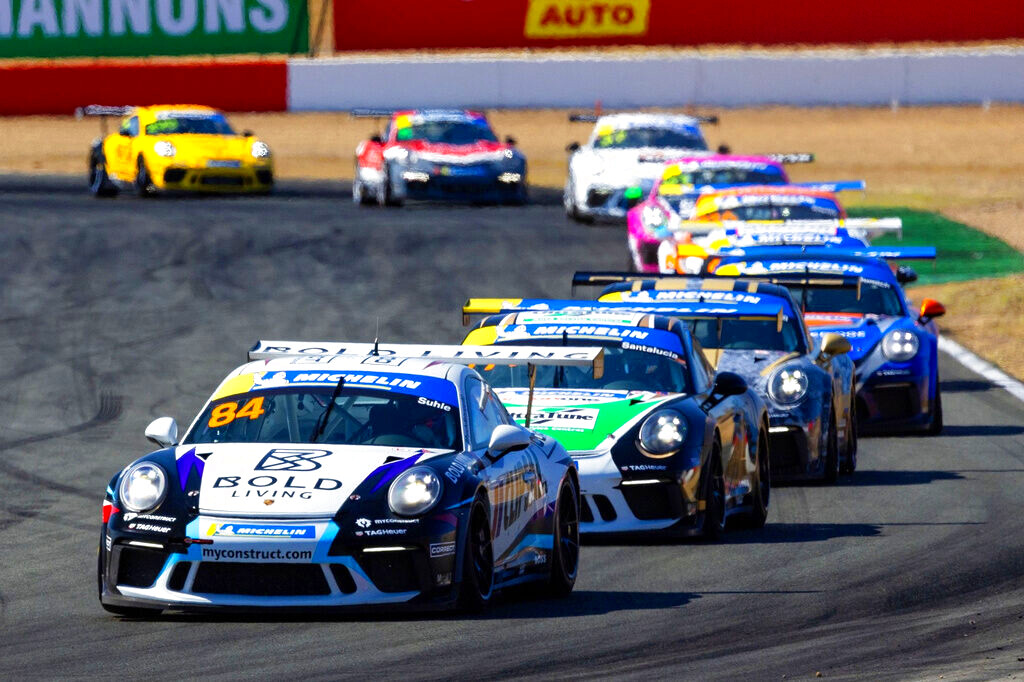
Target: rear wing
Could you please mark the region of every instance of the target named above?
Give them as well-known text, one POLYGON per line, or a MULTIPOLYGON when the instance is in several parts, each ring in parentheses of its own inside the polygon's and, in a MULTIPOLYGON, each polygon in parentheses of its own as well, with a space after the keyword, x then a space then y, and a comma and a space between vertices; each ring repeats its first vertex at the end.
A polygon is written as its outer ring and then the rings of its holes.
POLYGON ((395 113, 396 109, 356 108, 358 109, 353 109, 348 112, 351 117, 358 118, 389 118, 395 113))
POLYGON ((115 117, 121 117, 126 116, 135 110, 136 106, 126 105, 115 106, 113 105, 100 105, 94 104, 76 108, 74 114, 76 119, 80 120, 86 117, 100 117, 101 132, 105 137, 107 134, 107 118, 112 116, 115 117))
POLYGON ((708 234, 717 230, 734 230, 741 234, 777 232, 797 233, 832 232, 839 228, 844 228, 853 236, 862 235, 868 239, 887 233, 895 233, 898 239, 902 239, 903 222, 900 217, 886 217, 884 218, 858 218, 807 220, 706 221, 683 220, 673 225, 673 232, 700 235, 708 234))
POLYGON ((482 363, 504 365, 521 364, 590 367, 594 372, 595 379, 603 375, 604 349, 599 347, 490 346, 349 343, 343 342, 311 342, 260 340, 247 352, 248 361, 269 360, 285 357, 300 358, 317 362, 328 362, 331 357, 358 357, 377 358, 381 364, 388 364, 388 358, 417 358, 457 364, 477 364, 482 363))
MULTIPOLYGON (((568 120, 571 122, 596 123, 601 116, 597 114, 586 114, 574 113, 568 115, 568 120)), ((719 118, 717 115, 705 116, 689 114, 684 114, 700 123, 715 125, 719 123, 719 118)))
POLYGON ((686 303, 670 302, 607 302, 572 299, 521 299, 482 298, 468 300, 463 307, 463 322, 467 325, 471 315, 483 315, 503 313, 520 313, 531 312, 541 314, 553 312, 581 314, 603 312, 638 313, 677 317, 695 318, 742 317, 772 319, 777 318, 781 326, 783 315, 783 306, 777 301, 762 301, 746 303, 723 301, 714 301, 686 303))
POLYGON ((815 155, 812 153, 778 153, 756 154, 753 156, 761 156, 783 164, 800 164, 811 163, 815 161, 815 155))
POLYGON ((793 185, 816 191, 822 191, 836 193, 844 191, 862 191, 866 190, 866 182, 863 180, 847 180, 845 181, 791 183, 793 185))
POLYGON ((802 256, 812 256, 825 260, 840 260, 846 257, 871 258, 886 260, 933 260, 937 258, 936 248, 931 246, 850 248, 844 247, 812 246, 772 246, 768 247, 736 248, 720 250, 709 257, 719 257, 776 260, 802 256))

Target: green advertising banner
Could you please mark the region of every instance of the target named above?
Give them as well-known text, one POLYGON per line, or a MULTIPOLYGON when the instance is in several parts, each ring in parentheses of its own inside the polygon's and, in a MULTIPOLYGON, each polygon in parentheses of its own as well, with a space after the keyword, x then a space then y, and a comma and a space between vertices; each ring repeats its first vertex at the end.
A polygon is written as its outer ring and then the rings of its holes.
POLYGON ((309 49, 307 0, 0 0, 0 58, 36 57, 196 55, 203 54, 302 53, 309 49))

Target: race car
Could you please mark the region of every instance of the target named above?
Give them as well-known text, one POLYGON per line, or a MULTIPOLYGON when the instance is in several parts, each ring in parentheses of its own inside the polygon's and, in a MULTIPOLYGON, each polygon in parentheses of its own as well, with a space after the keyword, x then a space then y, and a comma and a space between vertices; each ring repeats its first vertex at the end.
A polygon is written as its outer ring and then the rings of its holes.
POLYGON ((91 105, 77 110, 78 116, 97 116, 103 119, 103 135, 92 143, 88 157, 88 180, 91 193, 98 197, 114 197, 121 190, 133 191, 142 198, 168 191, 212 193, 270 193, 274 183, 274 170, 270 147, 249 131, 236 132, 219 109, 199 105, 160 105, 127 107, 91 105), (123 117, 117 133, 107 135, 105 119, 110 116, 123 117))
POLYGON ((98 564, 98 595, 105 610, 128 616, 155 613, 163 609, 368 607, 373 605, 484 608, 498 590, 517 583, 536 582, 548 595, 563 596, 572 590, 578 570, 579 485, 577 471, 564 448, 552 438, 517 425, 480 374, 464 366, 470 362, 565 367, 600 375, 602 348, 473 349, 462 346, 371 345, 328 342, 259 341, 249 354, 250 361, 228 374, 181 439, 173 418, 156 419, 145 434, 162 448, 130 463, 111 479, 104 502, 98 564))
POLYGON ((869 240, 880 234, 894 233, 902 238, 902 221, 899 217, 827 220, 732 221, 717 223, 702 221, 679 221, 658 246, 658 268, 660 273, 698 274, 710 254, 729 249, 762 246, 822 246, 861 249, 869 247, 869 240))
MULTIPOLYGON (((658 272, 657 255, 658 246, 669 234, 680 230, 680 222, 697 219, 714 220, 708 215, 696 218, 697 201, 707 196, 727 190, 742 192, 745 188, 755 186, 774 189, 789 188, 793 191, 835 193, 841 191, 866 188, 864 181, 847 181, 791 184, 783 164, 808 162, 814 159, 812 154, 794 153, 755 156, 721 155, 686 157, 665 164, 660 177, 643 200, 633 206, 627 214, 628 241, 633 269, 642 272, 658 272)), ((630 189, 636 196, 642 197, 640 187, 630 189)), ((702 231, 699 227, 691 229, 697 235, 702 231)))
POLYGON ((377 203, 382 206, 399 206, 406 200, 454 200, 521 204, 527 201, 527 165, 525 156, 517 149, 515 139, 507 137, 500 143, 483 113, 465 110, 424 109, 397 111, 359 110, 351 112, 353 116, 375 118, 388 117, 389 121, 383 135, 375 135, 359 144, 356 150, 354 181, 352 186, 353 200, 359 204, 377 203))
POLYGON ((857 414, 860 432, 922 431, 935 435, 942 431, 943 419, 937 352, 938 329, 933 320, 946 312, 941 303, 927 298, 917 312, 912 308, 899 284, 917 278, 913 272, 882 260, 934 259, 936 251, 930 247, 843 249, 827 247, 768 247, 735 250, 714 255, 706 261, 706 270, 714 276, 763 278, 790 288, 803 310, 812 335, 820 339, 826 333, 840 333, 852 343, 850 355, 857 367, 857 414))
MULTIPOLYGON (((624 272, 620 282, 607 285, 598 298, 600 302, 638 304, 665 303, 669 305, 709 306, 698 311, 677 316, 699 341, 710 364, 716 369, 738 373, 762 397, 768 408, 772 479, 777 481, 816 478, 835 483, 839 473, 853 473, 857 464, 854 364, 847 356, 852 344, 839 334, 826 334, 818 343, 810 336, 799 309, 785 287, 768 283, 721 279, 675 278, 632 280, 624 272)), ((608 281, 610 273, 601 273, 604 278, 594 278, 591 273, 576 273, 573 284, 599 284, 608 281)))
POLYGON ((566 148, 570 153, 563 203, 568 217, 579 222, 592 223, 596 218, 623 219, 629 207, 625 194, 627 189, 636 186, 649 189, 661 174, 662 165, 671 158, 707 151, 707 145, 700 128, 701 123, 716 123, 718 118, 670 114, 638 113, 621 113, 602 116, 570 114, 570 121, 596 123, 587 144, 572 143, 566 148))
POLYGON ((593 310, 598 304, 576 301, 498 299, 470 299, 463 314, 492 313, 467 335, 464 343, 512 349, 522 344, 566 347, 598 345, 604 348, 604 375, 598 380, 567 367, 530 372, 528 367, 492 364, 476 368, 493 386, 516 420, 561 441, 578 465, 583 498, 581 528, 584 534, 648 534, 717 538, 732 519, 759 528, 766 522, 771 485, 766 406, 739 375, 729 372, 715 373, 690 333, 677 320, 632 310, 593 310))

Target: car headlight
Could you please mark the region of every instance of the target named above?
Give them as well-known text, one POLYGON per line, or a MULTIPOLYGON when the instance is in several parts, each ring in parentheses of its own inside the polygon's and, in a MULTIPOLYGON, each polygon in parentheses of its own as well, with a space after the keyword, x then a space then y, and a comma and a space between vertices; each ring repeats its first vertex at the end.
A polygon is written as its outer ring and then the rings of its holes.
POLYGON ((402 516, 416 516, 425 513, 438 501, 442 492, 442 484, 440 479, 433 470, 426 467, 416 467, 400 475, 391 485, 388 495, 388 503, 393 512, 402 516))
POLYGON ((664 228, 667 224, 667 217, 665 213, 659 206, 651 204, 644 207, 641 213, 641 223, 646 230, 652 232, 656 232, 664 228))
POLYGON ((685 440, 687 432, 687 425, 685 417, 679 412, 669 409, 657 410, 645 419, 639 433, 639 440, 642 451, 647 457, 660 458, 670 456, 678 451, 682 446, 685 440))
POLYGON ((171 142, 165 141, 159 141, 154 144, 154 152, 159 156, 168 158, 176 156, 176 147, 171 142))
POLYGON ((129 467, 122 476, 119 486, 119 500, 124 507, 130 511, 140 513, 154 509, 163 501, 166 491, 166 474, 160 466, 151 462, 140 462, 129 467))
POLYGON ((890 360, 897 362, 906 362, 913 358, 917 353, 919 349, 920 343, 917 335, 910 331, 904 330, 894 330, 887 333, 883 338, 881 345, 883 355, 890 360))
POLYGON ((770 397, 776 402, 782 404, 792 404, 803 398, 807 391, 809 383, 806 371, 799 367, 784 367, 774 373, 767 384, 770 397))
POLYGON ((271 154, 269 146, 265 143, 261 141, 257 141, 252 144, 251 151, 251 155, 255 158, 268 158, 271 154))

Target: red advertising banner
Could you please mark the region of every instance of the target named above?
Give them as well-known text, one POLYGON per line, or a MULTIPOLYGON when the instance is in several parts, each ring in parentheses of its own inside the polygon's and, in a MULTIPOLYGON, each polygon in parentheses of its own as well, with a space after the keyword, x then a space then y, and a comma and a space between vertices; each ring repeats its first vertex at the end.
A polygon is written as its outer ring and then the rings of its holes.
POLYGON ((530 48, 573 46, 633 45, 655 46, 837 44, 993 41, 1024 38, 1024 3, 1020 0, 992 0, 974 3, 936 3, 930 0, 867 0, 833 3, 801 1, 731 0, 697 3, 678 0, 428 0, 333 0, 335 46, 338 51, 362 51, 416 49, 530 48))
POLYGON ((256 61, 176 62, 155 61, 149 62, 47 63, 0 67, 0 115, 41 114, 72 114, 76 108, 90 104, 121 105, 164 103, 189 103, 209 105, 229 111, 283 111, 287 109, 287 63, 283 60, 261 60, 256 61))

